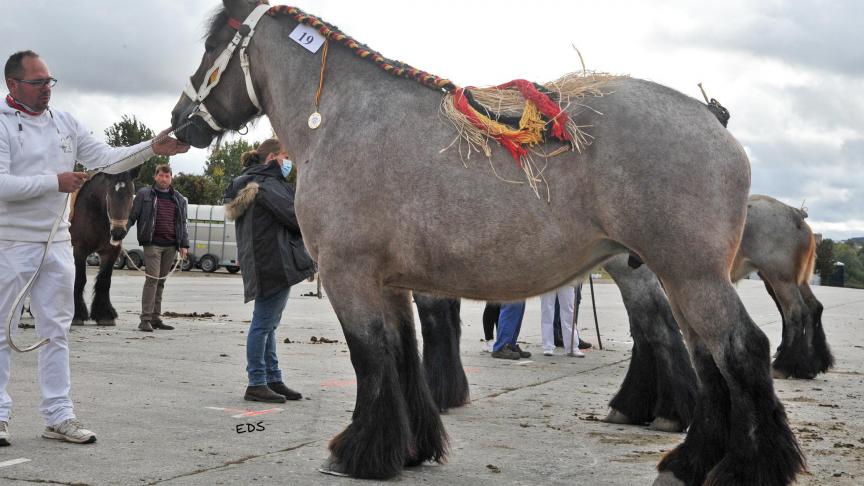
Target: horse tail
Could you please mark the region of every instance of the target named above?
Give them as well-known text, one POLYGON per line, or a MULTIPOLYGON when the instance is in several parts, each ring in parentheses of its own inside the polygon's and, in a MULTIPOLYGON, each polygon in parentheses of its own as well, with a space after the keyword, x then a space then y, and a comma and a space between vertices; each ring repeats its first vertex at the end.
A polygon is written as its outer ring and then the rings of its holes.
POLYGON ((798 266, 799 270, 797 282, 800 285, 809 281, 813 274, 815 269, 817 244, 813 233, 808 226, 807 228, 808 242, 807 248, 798 266))

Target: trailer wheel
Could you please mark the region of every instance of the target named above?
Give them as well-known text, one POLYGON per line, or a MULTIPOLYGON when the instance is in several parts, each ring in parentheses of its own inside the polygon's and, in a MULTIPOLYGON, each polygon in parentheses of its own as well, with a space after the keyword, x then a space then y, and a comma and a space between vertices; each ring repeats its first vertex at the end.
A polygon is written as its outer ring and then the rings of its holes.
POLYGON ((188 271, 192 270, 195 266, 197 261, 194 255, 188 253, 185 260, 181 263, 180 267, 182 271, 188 271))
POLYGON ((238 266, 226 266, 226 270, 230 273, 235 274, 239 272, 240 271, 240 267, 238 266))
POLYGON ((199 265, 201 269, 205 272, 210 273, 215 272, 219 268, 219 264, 217 259, 214 255, 208 254, 202 257, 199 261, 199 265))
POLYGON ((121 254, 120 254, 113 264, 114 269, 118 269, 116 270, 123 269, 126 265, 126 259, 125 255, 121 254))
POLYGON ((144 270, 144 262, 143 253, 138 250, 132 250, 127 253, 129 254, 128 258, 127 267, 133 270, 139 269, 144 270))

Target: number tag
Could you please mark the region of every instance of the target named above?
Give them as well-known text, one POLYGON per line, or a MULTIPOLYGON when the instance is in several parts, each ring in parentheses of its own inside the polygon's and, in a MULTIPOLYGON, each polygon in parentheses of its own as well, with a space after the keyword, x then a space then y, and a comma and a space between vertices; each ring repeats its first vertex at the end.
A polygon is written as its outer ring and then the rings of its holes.
POLYGON ((325 40, 323 35, 313 28, 300 23, 290 34, 290 38, 311 52, 316 53, 323 44, 325 40))

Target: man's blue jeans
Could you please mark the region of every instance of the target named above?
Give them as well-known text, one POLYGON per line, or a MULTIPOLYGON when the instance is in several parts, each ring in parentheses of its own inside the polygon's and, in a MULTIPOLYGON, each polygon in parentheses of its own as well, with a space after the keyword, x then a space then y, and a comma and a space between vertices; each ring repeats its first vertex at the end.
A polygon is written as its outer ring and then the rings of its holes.
POLYGON ((280 322, 291 288, 287 287, 268 297, 255 299, 253 314, 247 337, 247 373, 250 386, 264 385, 268 383, 282 381, 281 370, 279 369, 276 351, 276 329, 280 322))
POLYGON ((493 352, 500 351, 506 345, 516 346, 518 336, 520 332, 525 310, 525 301, 502 304, 498 323, 496 341, 493 347, 493 352))

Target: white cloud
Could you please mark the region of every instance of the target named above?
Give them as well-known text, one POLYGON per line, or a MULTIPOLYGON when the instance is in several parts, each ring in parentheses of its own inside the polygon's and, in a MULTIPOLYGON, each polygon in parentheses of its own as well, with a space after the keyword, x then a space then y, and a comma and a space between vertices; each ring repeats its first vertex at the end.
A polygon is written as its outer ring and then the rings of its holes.
MULTIPOLYGON (((864 211, 864 131, 864 54, 861 24, 864 4, 853 0, 832 1, 730 0, 718 2, 612 0, 604 2, 578 0, 531 2, 510 0, 461 2, 443 0, 433 3, 350 2, 299 0, 294 4, 325 19, 385 55, 468 85, 497 84, 519 76, 544 82, 581 67, 571 44, 579 47, 590 69, 623 73, 660 82, 699 99, 698 81, 731 111, 730 131, 742 142, 753 162, 753 192, 763 192, 795 205, 806 199, 813 221, 826 222, 823 232, 857 236, 864 211)), ((124 114, 134 115, 155 130, 168 124, 171 110, 187 78, 197 66, 203 49, 201 39, 206 18, 221 2, 213 0, 153 0, 146 2, 91 0, 58 3, 47 0, 4 0, 4 14, 0 19, 0 43, 10 52, 28 47, 41 53, 59 80, 53 103, 74 113, 98 135, 124 114)), ((207 153, 195 149, 173 161, 178 171, 200 172, 207 153)), ((269 125, 263 122, 245 138, 255 141, 270 135, 269 125)))

